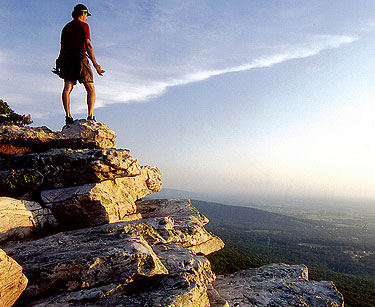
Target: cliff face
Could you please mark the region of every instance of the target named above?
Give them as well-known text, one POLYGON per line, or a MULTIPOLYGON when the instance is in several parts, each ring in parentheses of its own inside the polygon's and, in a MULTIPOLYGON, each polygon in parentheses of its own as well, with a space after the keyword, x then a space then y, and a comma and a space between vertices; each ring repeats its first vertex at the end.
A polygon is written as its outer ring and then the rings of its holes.
POLYGON ((143 200, 144 196, 161 190, 161 172, 155 167, 141 166, 128 150, 115 149, 115 133, 104 124, 80 119, 57 133, 44 127, 34 128, 0 127, 0 306, 10 306, 16 301, 17 306, 343 306, 342 297, 333 284, 315 283, 307 281, 307 273, 297 275, 295 267, 282 265, 223 276, 216 278, 205 255, 223 248, 224 244, 221 239, 206 231, 204 226, 209 221, 191 205, 190 201, 174 199, 154 200, 143 200))

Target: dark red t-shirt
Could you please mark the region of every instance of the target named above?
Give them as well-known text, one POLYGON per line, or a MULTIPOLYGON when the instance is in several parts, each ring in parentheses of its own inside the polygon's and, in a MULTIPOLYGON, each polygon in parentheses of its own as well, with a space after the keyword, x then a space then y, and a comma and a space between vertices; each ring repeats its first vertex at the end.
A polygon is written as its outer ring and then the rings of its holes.
POLYGON ((90 33, 89 26, 87 23, 77 20, 73 20, 65 25, 62 31, 61 38, 61 43, 64 47, 65 50, 70 51, 81 54, 84 59, 86 56, 86 49, 85 40, 90 38, 90 33))

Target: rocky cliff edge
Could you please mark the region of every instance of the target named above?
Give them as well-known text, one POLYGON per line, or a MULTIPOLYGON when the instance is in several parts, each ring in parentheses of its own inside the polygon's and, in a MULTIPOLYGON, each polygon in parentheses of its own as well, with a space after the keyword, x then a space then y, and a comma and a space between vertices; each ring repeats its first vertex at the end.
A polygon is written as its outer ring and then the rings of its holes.
POLYGON ((130 150, 115 148, 115 133, 103 123, 83 120, 78 120, 57 132, 44 127, 32 127, 0 126, 0 306, 137 306, 343 306, 343 299, 332 283, 307 281, 307 267, 298 266, 276 265, 241 272, 227 276, 215 276, 205 255, 221 249, 224 245, 221 239, 205 230, 208 219, 198 212, 189 201, 176 199, 144 200, 144 196, 161 190, 161 174, 158 168, 140 165, 130 154, 130 150))

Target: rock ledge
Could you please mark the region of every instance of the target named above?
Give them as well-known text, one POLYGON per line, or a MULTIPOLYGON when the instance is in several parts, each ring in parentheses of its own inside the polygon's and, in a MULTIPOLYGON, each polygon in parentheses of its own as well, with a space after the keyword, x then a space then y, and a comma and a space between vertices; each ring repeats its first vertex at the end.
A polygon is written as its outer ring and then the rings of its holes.
POLYGON ((43 127, 0 126, 0 241, 2 245, 0 252, 0 306, 10 307, 15 301, 17 306, 57 307, 62 306, 137 306, 190 307, 269 306, 343 306, 343 298, 331 282, 309 282, 306 266, 271 265, 216 278, 209 262, 204 256, 224 248, 223 241, 203 228, 209 221, 187 200, 172 199, 144 200, 145 196, 159 191, 163 185, 159 168, 140 165, 127 149, 115 149, 115 133, 102 123, 78 119, 57 132, 43 127))

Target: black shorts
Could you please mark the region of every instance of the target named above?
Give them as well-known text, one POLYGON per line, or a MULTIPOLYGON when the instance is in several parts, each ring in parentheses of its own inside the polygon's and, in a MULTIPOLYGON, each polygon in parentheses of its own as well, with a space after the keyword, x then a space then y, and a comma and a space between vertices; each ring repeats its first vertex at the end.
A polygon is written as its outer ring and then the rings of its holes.
POLYGON ((76 59, 70 58, 72 59, 66 59, 63 66, 61 70, 61 77, 66 81, 73 82, 74 86, 79 80, 79 83, 88 83, 93 82, 93 73, 88 59, 86 58, 80 59, 76 59))

